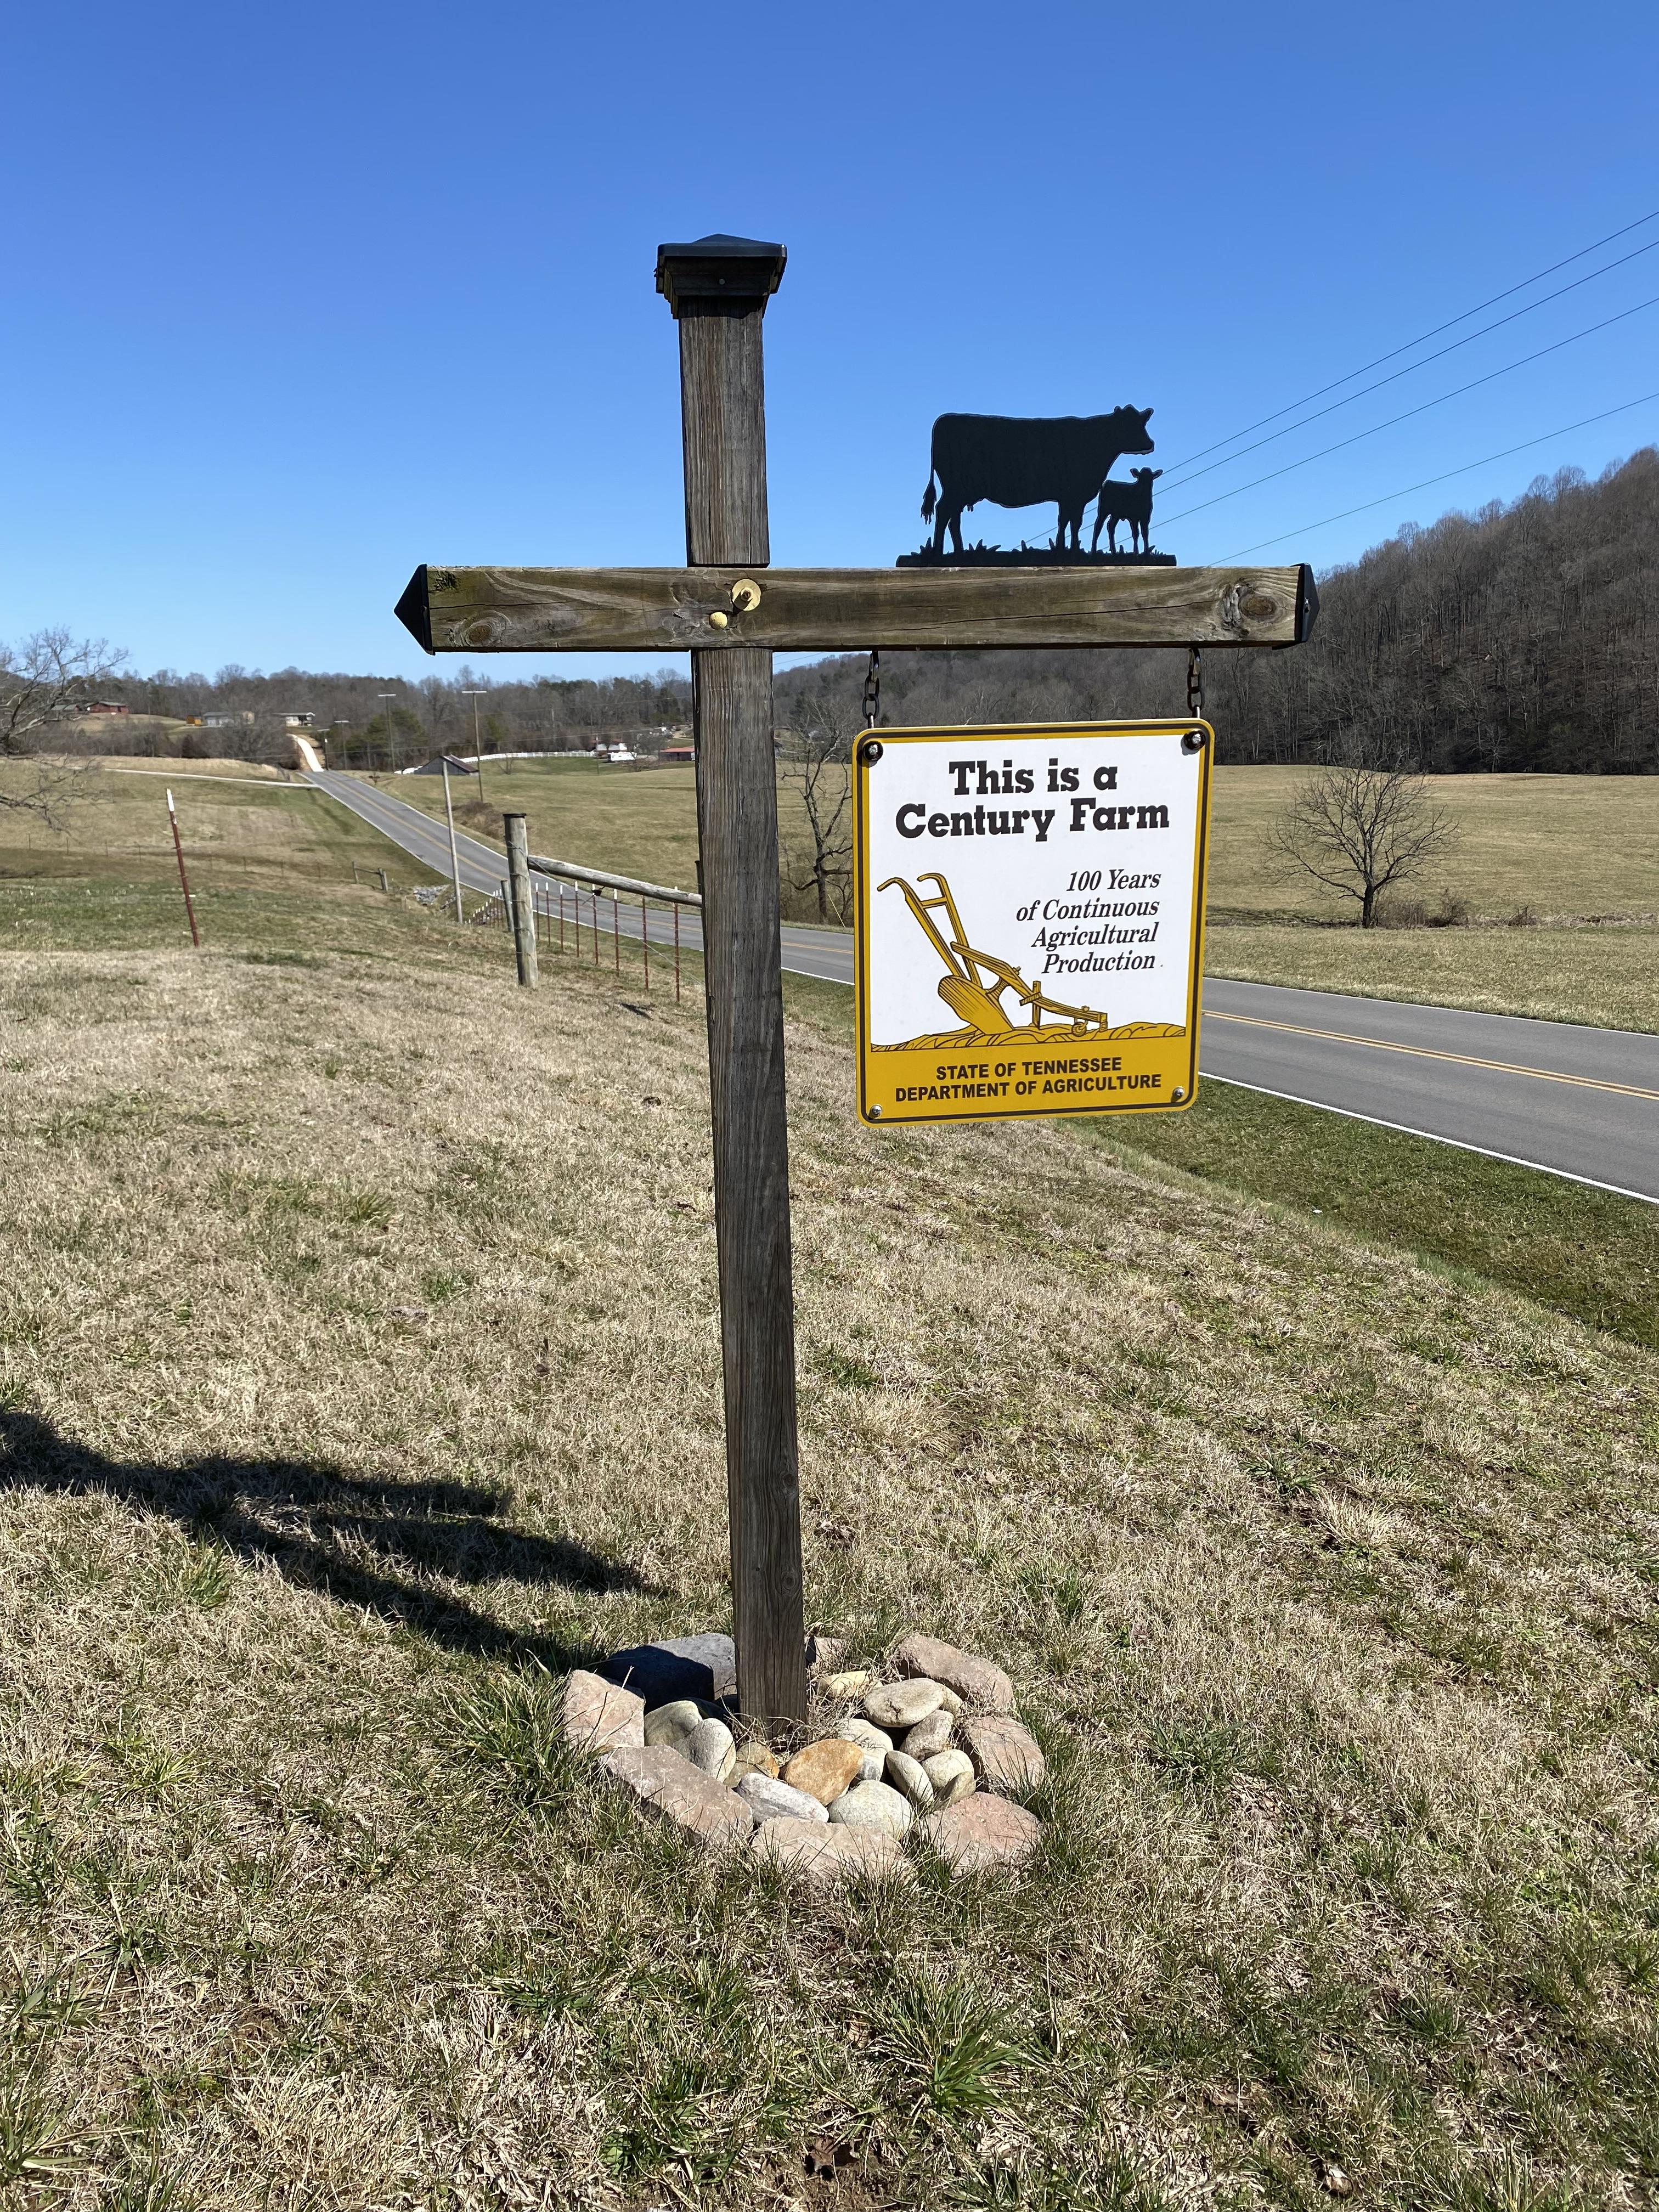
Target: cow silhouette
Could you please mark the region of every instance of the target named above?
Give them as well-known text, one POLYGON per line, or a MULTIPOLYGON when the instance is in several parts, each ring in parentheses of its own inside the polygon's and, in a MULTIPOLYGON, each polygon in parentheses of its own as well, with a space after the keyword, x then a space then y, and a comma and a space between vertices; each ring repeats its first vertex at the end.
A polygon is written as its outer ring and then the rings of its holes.
POLYGON ((1129 483, 1109 478, 1101 486, 1090 552, 1097 550, 1103 523, 1107 526, 1109 552, 1116 555, 1115 528, 1120 522, 1127 522, 1131 531, 1133 551, 1149 552, 1153 481, 1164 471, 1143 467, 1131 470, 1129 483))
POLYGON ((961 515, 983 499, 1010 508, 1055 501, 1060 513, 1055 550, 1079 551, 1083 513, 1121 455, 1155 450, 1146 427, 1152 410, 1124 405, 1108 414, 1088 417, 1021 418, 950 413, 937 418, 933 429, 930 477, 921 510, 922 520, 934 521, 933 554, 943 555, 947 530, 958 556, 962 552, 961 515))

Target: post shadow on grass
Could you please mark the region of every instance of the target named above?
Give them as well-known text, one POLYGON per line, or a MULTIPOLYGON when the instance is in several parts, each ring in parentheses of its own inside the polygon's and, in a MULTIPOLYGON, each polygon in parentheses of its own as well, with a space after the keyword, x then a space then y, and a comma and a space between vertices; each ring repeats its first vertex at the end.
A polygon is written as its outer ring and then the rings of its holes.
POLYGON ((330 1465, 283 1459, 210 1456, 173 1466, 115 1460, 70 1438, 32 1413, 0 1410, 0 1492, 33 1487, 61 1494, 106 1496, 167 1516, 193 1540, 215 1540, 242 1559, 270 1561, 292 1583, 361 1607, 447 1648, 499 1657, 535 1658, 556 1670, 596 1662, 605 1645, 513 1630, 419 1578, 424 1571, 475 1584, 502 1578, 596 1595, 619 1591, 658 1595, 634 1570, 567 1538, 549 1538, 517 1530, 501 1519, 507 1496, 481 1485, 364 1478, 330 1465))

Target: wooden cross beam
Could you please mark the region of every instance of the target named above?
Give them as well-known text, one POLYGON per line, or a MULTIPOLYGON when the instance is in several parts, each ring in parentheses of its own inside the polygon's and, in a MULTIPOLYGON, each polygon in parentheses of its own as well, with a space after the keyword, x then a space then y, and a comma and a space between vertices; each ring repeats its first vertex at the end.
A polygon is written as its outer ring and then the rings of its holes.
POLYGON ((763 574, 750 577, 742 566, 603 569, 424 566, 416 571, 396 612, 426 652, 817 650, 924 647, 1170 646, 1283 647, 1305 641, 1318 606, 1310 568, 953 568, 775 570, 751 561, 763 574))
POLYGON ((416 571, 396 611, 427 652, 690 651, 692 669, 734 1617, 740 1704, 756 1721, 805 1717, 805 1643, 781 1000, 771 654, 775 650, 1119 645, 1286 647, 1307 637, 1317 605, 1307 568, 930 567, 877 571, 769 569, 761 321, 787 259, 782 246, 723 236, 659 248, 656 282, 677 319, 680 344, 688 564, 684 569, 570 569, 426 567, 416 571))

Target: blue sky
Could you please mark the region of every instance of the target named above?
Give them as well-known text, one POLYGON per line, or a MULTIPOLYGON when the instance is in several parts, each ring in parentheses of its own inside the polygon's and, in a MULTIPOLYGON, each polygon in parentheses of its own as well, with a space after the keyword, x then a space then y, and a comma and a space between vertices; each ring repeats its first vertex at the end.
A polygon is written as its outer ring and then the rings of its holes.
MULTIPOLYGON (((1165 467, 1659 208, 1659 10, 1638 5, 1299 8, 942 5, 726 8, 315 3, 261 8, 60 1, 10 21, 5 193, 0 639, 57 622, 128 648, 137 666, 433 672, 390 611, 417 561, 673 564, 684 556, 674 325, 652 285, 656 245, 721 228, 786 242, 790 267, 766 322, 774 557, 780 564, 884 565, 919 541, 931 419, 944 409, 1058 414, 1147 404, 1165 467)), ((1659 399, 1317 531, 1303 526, 1659 389, 1659 306, 1580 340, 1573 334, 1659 295, 1659 221, 1436 340, 1443 345, 1650 242, 1656 249, 1182 492, 1161 486, 1159 543, 1194 562, 1278 539, 1261 557, 1331 564, 1411 520, 1519 492, 1537 472, 1606 463, 1659 437, 1659 399), (1164 518, 1564 338, 1575 342, 1406 422, 1178 521, 1164 518)), ((973 527, 1009 543, 1052 526, 1051 514, 978 509, 973 527)), ((491 672, 598 673, 648 662, 496 661, 491 672)))

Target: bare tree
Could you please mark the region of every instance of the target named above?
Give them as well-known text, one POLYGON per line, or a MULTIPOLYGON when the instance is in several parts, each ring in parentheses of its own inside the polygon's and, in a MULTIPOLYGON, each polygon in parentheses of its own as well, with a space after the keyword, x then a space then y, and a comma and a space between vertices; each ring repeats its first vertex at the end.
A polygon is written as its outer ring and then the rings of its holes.
POLYGON ((1286 875, 1304 874, 1328 889, 1359 902, 1361 927, 1375 927, 1378 897, 1392 886, 1417 879, 1457 849, 1460 836, 1449 817, 1431 801, 1425 779, 1405 768, 1339 765, 1328 766, 1310 779, 1267 832, 1268 842, 1286 875))
POLYGON ((425 701, 434 749, 441 753, 445 748, 444 728, 459 702, 453 696, 450 685, 441 678, 428 677, 420 682, 417 688, 425 701))
POLYGON ((76 708, 89 704, 117 673, 127 656, 112 652, 104 641, 75 641, 68 629, 55 628, 40 630, 15 648, 0 643, 0 754, 18 755, 30 751, 32 733, 76 708))
POLYGON ((852 701, 831 683, 824 682, 803 693, 799 701, 796 726, 789 733, 792 757, 785 758, 783 775, 799 792, 806 833, 805 845, 797 853, 791 840, 791 887, 798 892, 813 892, 819 921, 846 921, 844 889, 849 878, 852 844, 850 810, 852 742, 860 720, 852 701))

